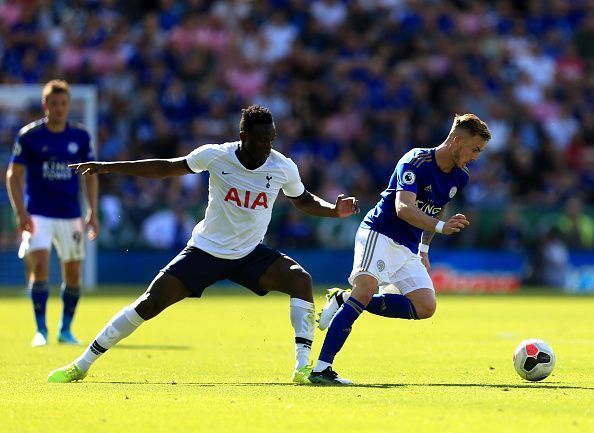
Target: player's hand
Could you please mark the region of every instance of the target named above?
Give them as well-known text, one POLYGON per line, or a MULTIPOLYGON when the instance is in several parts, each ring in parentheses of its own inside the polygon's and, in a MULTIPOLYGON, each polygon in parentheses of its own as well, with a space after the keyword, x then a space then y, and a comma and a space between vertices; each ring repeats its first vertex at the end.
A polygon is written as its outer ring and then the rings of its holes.
POLYGON ((422 264, 424 265, 427 271, 428 272, 429 272, 431 267, 430 264, 428 253, 424 252, 419 252, 419 255, 421 259, 422 264))
POLYGON ((27 211, 17 215, 16 218, 17 225, 20 231, 26 231, 32 234, 33 234, 35 230, 34 223, 31 216, 27 211))
POLYGON ((449 235, 460 232, 464 228, 470 224, 465 215, 461 214, 456 214, 450 218, 445 224, 442 230, 442 234, 449 235))
POLYGON ((98 221, 96 216, 94 212, 89 212, 86 217, 85 222, 85 230, 87 231, 89 240, 94 240, 99 234, 100 229, 98 221))
POLYGON ((109 169, 107 164, 103 162, 85 162, 83 163, 69 164, 68 167, 74 169, 77 174, 88 175, 109 173, 109 169))
POLYGON ((359 203, 357 199, 353 197, 344 197, 344 194, 339 194, 337 198, 335 204, 335 208, 336 216, 340 218, 347 217, 354 214, 359 213, 359 203))

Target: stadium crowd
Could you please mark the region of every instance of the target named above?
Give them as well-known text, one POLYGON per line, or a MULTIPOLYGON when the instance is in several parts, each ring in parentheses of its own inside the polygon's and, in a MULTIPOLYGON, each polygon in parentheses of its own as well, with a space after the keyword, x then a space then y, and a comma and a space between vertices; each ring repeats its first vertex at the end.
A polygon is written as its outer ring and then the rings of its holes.
MULTIPOLYGON (((474 112, 489 124, 493 137, 484 156, 471 169, 472 181, 457 202, 476 223, 464 235, 447 241, 466 246, 496 245, 509 249, 522 249, 552 225, 576 248, 593 248, 593 220, 583 209, 594 201, 594 3, 583 0, 482 1, 458 0, 276 0, 249 2, 240 0, 134 1, 100 0, 6 0, 0 3, 0 80, 2 84, 39 84, 58 77, 75 84, 95 84, 99 92, 99 114, 96 144, 98 160, 164 158, 185 155, 198 145, 236 140, 239 109, 255 102, 271 108, 279 134, 275 146, 298 164, 306 187, 326 199, 342 192, 358 196, 362 203, 374 204, 399 157, 411 147, 434 147, 446 136, 455 113, 474 112), (551 210, 554 220, 536 224, 528 216, 551 210), (481 235, 480 227, 492 227, 481 235)), ((164 181, 113 176, 101 177, 102 246, 116 248, 147 245, 159 248, 181 248, 195 222, 202 217, 207 195, 207 177, 200 175, 164 181)), ((350 247, 359 219, 310 221, 285 203, 275 211, 268 244, 280 247, 350 247)), ((22 117, 4 116, 0 119, 2 164, 7 164, 14 136, 24 123, 40 116, 38 104, 22 117)), ((10 206, 3 191, 0 206, 10 206)), ((10 216, 3 216, 2 225, 6 227, 10 216)))

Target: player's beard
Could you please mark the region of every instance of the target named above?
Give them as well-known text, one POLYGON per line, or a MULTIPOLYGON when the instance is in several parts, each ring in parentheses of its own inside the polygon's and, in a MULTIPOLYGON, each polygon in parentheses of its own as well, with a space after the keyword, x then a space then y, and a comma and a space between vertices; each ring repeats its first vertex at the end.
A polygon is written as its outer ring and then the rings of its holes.
POLYGON ((454 150, 452 155, 454 164, 455 166, 460 168, 461 167, 460 162, 460 154, 461 152, 459 148, 454 149, 454 150))
POLYGON ((258 154, 258 152, 254 152, 249 146, 246 146, 241 142, 240 147, 245 157, 249 158, 248 164, 257 168, 261 166, 265 163, 268 158, 269 154, 258 154))

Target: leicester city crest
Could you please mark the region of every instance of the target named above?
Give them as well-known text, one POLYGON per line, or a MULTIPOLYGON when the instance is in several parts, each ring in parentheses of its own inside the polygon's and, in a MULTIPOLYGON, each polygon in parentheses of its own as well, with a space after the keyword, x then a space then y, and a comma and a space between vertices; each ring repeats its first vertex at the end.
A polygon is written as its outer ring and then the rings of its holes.
POLYGON ((456 195, 457 191, 457 187, 455 186, 454 186, 450 189, 449 193, 449 197, 452 198, 456 195))
POLYGON ((68 152, 72 154, 76 154, 78 151, 78 144, 75 142, 69 142, 67 148, 68 152))
POLYGON ((378 271, 381 272, 385 269, 385 263, 382 259, 378 260, 376 264, 377 266, 378 271))

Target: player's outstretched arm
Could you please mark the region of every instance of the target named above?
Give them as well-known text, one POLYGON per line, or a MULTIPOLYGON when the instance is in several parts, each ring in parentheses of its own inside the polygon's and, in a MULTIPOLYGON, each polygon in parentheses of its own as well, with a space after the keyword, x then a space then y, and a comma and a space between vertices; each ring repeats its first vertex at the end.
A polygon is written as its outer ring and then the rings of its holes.
POLYGON ((87 162, 69 165, 70 168, 75 169, 76 173, 84 175, 103 174, 107 174, 111 173, 150 178, 162 178, 185 175, 191 173, 185 161, 187 157, 181 157, 169 159, 150 159, 131 161, 101 162, 102 161, 87 162))
POLYGON ((335 204, 332 204, 311 193, 306 190, 302 195, 296 198, 291 198, 293 205, 300 210, 310 215, 324 217, 333 217, 344 218, 359 212, 359 204, 357 199, 353 197, 345 197, 341 193, 337 198, 335 204))
POLYGON ((416 194, 410 191, 401 190, 396 192, 395 207, 398 217, 404 220, 410 224, 425 231, 439 232, 446 235, 450 235, 459 232, 465 227, 470 224, 464 214, 456 214, 443 223, 441 230, 439 230, 438 224, 441 226, 439 219, 427 215, 419 209, 416 203, 416 194))

